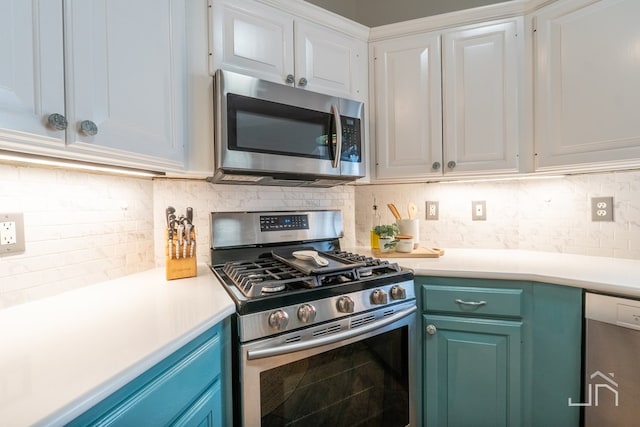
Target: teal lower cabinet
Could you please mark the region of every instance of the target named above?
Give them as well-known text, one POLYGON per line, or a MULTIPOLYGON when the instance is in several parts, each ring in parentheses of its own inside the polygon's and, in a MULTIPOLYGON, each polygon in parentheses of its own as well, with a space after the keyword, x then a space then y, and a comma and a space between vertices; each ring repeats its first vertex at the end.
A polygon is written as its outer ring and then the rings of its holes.
POLYGON ((422 343, 422 417, 424 425, 430 427, 458 427, 539 426, 550 425, 567 427, 580 426, 580 408, 567 405, 569 397, 574 401, 580 398, 581 381, 583 289, 541 283, 497 280, 430 277, 415 277, 423 324, 419 339, 422 343))
POLYGON ((424 349, 425 361, 424 368, 425 378, 429 381, 425 391, 425 411, 424 418, 428 426, 456 426, 493 427, 522 425, 521 398, 522 369, 521 356, 521 345, 522 323, 511 321, 459 318, 447 316, 425 315, 423 324, 428 333, 424 340, 424 349))
POLYGON ((210 329, 148 370, 71 422, 68 426, 192 426, 215 427, 222 426, 225 420, 226 405, 222 399, 222 395, 230 395, 223 392, 228 385, 228 379, 223 376, 222 363, 226 360, 227 335, 226 320, 210 329))

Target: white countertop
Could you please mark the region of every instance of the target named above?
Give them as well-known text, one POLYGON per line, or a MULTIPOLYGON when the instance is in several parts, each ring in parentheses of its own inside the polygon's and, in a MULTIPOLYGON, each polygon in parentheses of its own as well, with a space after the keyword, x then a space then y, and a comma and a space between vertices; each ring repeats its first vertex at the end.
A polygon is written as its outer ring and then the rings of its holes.
MULTIPOLYGON (((0 426, 63 424, 83 412, 235 311, 234 304, 206 265, 199 265, 198 277, 166 282, 164 267, 83 288, 53 297, 0 310, 0 426)), ((446 249, 444 256, 437 258, 388 258, 404 267, 413 269, 417 275, 536 281, 577 287, 609 293, 640 298, 640 260, 632 260, 515 250, 446 249)), ((353 252, 370 253, 369 248, 356 248, 353 252)))
MULTIPOLYGON (((640 298, 640 260, 625 259, 519 250, 481 249, 445 249, 444 255, 439 258, 387 258, 392 262, 396 262, 403 267, 412 269, 418 275, 470 278, 500 279, 533 281, 584 288, 595 291, 640 298)), ((363 253, 371 251, 366 249, 357 251, 363 253)))
POLYGON ((164 267, 105 282, 37 301, 0 310, 0 426, 59 425, 69 421, 109 395, 235 311, 233 302, 206 265, 198 265, 198 277, 186 279, 166 281, 164 267))

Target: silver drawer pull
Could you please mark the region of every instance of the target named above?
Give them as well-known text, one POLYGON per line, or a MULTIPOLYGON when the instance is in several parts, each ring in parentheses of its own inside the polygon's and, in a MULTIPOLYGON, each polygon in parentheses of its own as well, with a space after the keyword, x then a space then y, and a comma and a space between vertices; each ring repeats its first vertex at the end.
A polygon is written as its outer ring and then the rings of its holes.
POLYGON ((464 301, 460 299, 456 299, 455 302, 458 304, 477 307, 485 305, 488 303, 485 301, 464 301))

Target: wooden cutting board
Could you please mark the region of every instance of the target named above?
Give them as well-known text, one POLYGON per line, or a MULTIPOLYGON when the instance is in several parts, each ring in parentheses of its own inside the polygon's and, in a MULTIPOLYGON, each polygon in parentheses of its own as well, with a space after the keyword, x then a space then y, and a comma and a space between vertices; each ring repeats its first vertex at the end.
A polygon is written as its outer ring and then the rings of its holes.
POLYGON ((420 247, 409 253, 397 252, 394 250, 387 252, 382 252, 377 249, 372 249, 372 252, 375 257, 384 258, 436 258, 444 255, 444 250, 440 248, 432 248, 420 247))

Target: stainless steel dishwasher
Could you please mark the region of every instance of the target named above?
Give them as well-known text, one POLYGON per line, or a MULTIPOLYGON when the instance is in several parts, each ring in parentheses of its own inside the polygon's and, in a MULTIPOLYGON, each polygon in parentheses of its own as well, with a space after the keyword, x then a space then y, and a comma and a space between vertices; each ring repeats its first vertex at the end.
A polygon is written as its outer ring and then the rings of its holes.
POLYGON ((587 293, 585 303, 586 331, 586 351, 583 402, 579 405, 584 406, 585 427, 598 426, 637 426, 640 421, 640 300, 629 299, 592 293, 587 293))

